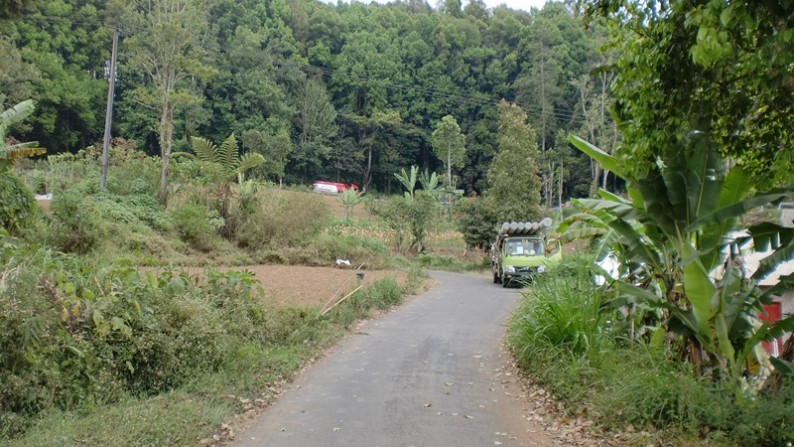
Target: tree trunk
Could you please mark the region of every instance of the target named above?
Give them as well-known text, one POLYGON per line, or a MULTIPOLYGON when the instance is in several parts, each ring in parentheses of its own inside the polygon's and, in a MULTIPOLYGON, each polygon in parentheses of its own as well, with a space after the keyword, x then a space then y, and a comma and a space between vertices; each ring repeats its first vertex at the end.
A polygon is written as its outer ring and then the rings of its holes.
POLYGON ((367 189, 370 182, 371 176, 371 170, 373 154, 373 147, 371 144, 368 149, 368 153, 367 164, 362 181, 363 186, 362 188, 362 192, 366 192, 367 189))
MULTIPOLYGON (((541 126, 542 130, 541 149, 541 159, 545 161, 546 151, 546 108, 545 85, 545 59, 541 58, 540 62, 541 86, 541 104, 542 108, 541 113, 541 126)), ((544 170, 542 177, 542 194, 546 206, 549 206, 548 192, 549 188, 549 173, 544 170)))
POLYGON ((167 95, 163 101, 162 106, 160 128, 161 172, 159 198, 162 204, 166 207, 168 198, 168 179, 169 163, 172 140, 173 118, 172 105, 167 95))
POLYGON ((451 180, 451 151, 448 147, 447 154, 448 152, 447 163, 447 186, 451 188, 452 187, 451 180))

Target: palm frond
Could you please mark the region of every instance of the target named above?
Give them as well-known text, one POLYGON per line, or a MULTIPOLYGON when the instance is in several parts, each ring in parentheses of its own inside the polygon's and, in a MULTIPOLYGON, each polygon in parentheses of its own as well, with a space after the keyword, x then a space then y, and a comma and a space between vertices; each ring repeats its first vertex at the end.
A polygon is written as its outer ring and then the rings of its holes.
POLYGON ((234 133, 232 133, 223 141, 218 149, 218 162, 222 164, 225 170, 233 171, 237 165, 238 151, 236 138, 234 133))
POLYGON ((236 173, 242 173, 249 169, 254 168, 262 164, 265 160, 263 156, 258 153, 249 152, 244 154, 240 157, 238 166, 236 168, 236 173))
POLYGON ((217 147, 210 141, 201 137, 191 137, 191 142, 192 148, 197 158, 201 161, 212 163, 220 163, 217 147))

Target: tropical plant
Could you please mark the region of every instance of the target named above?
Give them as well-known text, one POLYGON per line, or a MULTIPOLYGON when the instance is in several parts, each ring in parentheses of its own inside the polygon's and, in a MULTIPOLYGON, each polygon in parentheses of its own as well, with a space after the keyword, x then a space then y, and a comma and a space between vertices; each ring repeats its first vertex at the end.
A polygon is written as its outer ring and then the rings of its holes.
POLYGON ((8 170, 15 159, 35 156, 45 153, 46 149, 38 147, 38 142, 6 143, 6 135, 11 125, 18 123, 33 113, 35 106, 33 100, 26 100, 0 113, 0 174, 8 170))
POLYGON ((229 205, 231 194, 231 185, 234 180, 242 177, 245 171, 261 165, 264 161, 264 157, 260 154, 251 152, 239 155, 235 136, 233 132, 219 147, 209 140, 199 137, 192 137, 191 141, 193 150, 197 159, 208 166, 213 182, 217 183, 220 189, 219 193, 221 200, 220 215, 225 219, 229 217, 229 205))
POLYGON ((422 186, 422 188, 436 198, 438 198, 443 189, 439 184, 439 177, 437 173, 433 172, 432 173, 427 170, 423 170, 418 176, 418 181, 422 186))
POLYGON ((362 194, 357 193, 354 189, 350 188, 343 190, 337 198, 337 200, 341 206, 345 209, 346 219, 351 219, 353 210, 356 205, 360 204, 363 200, 362 194))
POLYGON ((400 173, 394 173, 394 175, 400 182, 404 186, 406 190, 404 194, 407 199, 412 199, 414 196, 414 192, 416 188, 417 178, 418 172, 419 170, 417 166, 411 166, 410 173, 406 172, 404 168, 402 169, 400 173))
POLYGON ((37 146, 38 142, 6 143, 6 135, 11 125, 18 123, 31 114, 35 107, 32 100, 26 100, 0 113, 0 192, 4 202, 0 206, 0 227, 5 228, 13 232, 25 227, 33 215, 34 203, 32 194, 20 179, 10 169, 13 163, 17 159, 43 154, 46 150, 37 146))
MULTIPOLYGON (((578 202, 591 212, 590 222, 600 222, 591 233, 606 235, 606 227, 612 232, 627 262, 642 266, 646 274, 633 282, 613 281, 612 285, 622 293, 612 304, 642 303, 664 309, 667 317, 664 323, 666 329, 685 336, 687 356, 701 373, 710 373, 736 385, 746 361, 761 340, 773 338, 794 327, 794 316, 770 325, 760 323, 754 318, 761 304, 770 302, 773 295, 781 292, 782 285, 761 293, 754 283, 769 274, 777 264, 794 256, 794 230, 767 223, 750 226, 746 234, 738 233, 740 216, 753 208, 794 196, 794 187, 751 195, 746 174, 740 165, 725 173, 725 164, 706 132, 692 131, 678 157, 661 158, 645 175, 636 175, 614 157, 575 136, 568 137, 573 145, 627 182, 628 199, 600 190, 600 199, 583 199, 578 202), (762 250, 771 244, 774 251, 761 261, 759 269, 746 278, 730 247, 749 245, 751 239, 756 250, 762 250)), ((572 221, 584 218, 578 214, 569 219, 565 225, 575 228, 583 235, 587 234, 581 226, 573 226, 572 221)), ((790 286, 793 278, 784 277, 783 281, 790 286)))

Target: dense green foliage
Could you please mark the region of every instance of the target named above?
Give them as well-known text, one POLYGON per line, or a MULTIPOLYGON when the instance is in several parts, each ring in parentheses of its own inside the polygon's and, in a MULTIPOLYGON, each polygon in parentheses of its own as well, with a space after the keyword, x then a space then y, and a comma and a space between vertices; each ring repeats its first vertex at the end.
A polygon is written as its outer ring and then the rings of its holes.
MULTIPOLYGON (((725 382, 728 387, 740 387, 739 378, 747 373, 745 365, 762 339, 773 339, 794 327, 794 317, 785 318, 770 325, 758 323, 755 309, 771 302, 773 296, 780 293, 777 287, 763 291, 755 284, 791 257, 794 230, 769 222, 746 226, 746 235, 739 233, 740 218, 752 208, 791 199, 794 195, 790 186, 751 196, 746 172, 740 165, 725 173, 725 162, 718 156, 716 147, 706 132, 692 132, 681 155, 673 158, 666 154, 659 157, 660 163, 651 168, 648 173, 634 176, 631 169, 621 166, 616 158, 575 137, 571 138, 573 143, 608 169, 626 180, 630 198, 621 198, 602 190, 602 200, 582 199, 579 203, 585 213, 572 216, 558 228, 574 238, 599 236, 602 254, 611 250, 619 254, 623 266, 642 266, 627 280, 612 283, 624 294, 613 306, 640 303, 664 310, 665 319, 656 323, 664 330, 683 335, 685 346, 679 347, 698 373, 708 374, 725 382), (745 266, 736 262, 735 255, 739 249, 763 252, 771 246, 772 251, 760 260, 756 271, 744 273, 745 266)), ((790 287, 790 279, 782 277, 780 288, 790 287)))
MULTIPOLYGON (((204 279, 175 271, 142 271, 27 246, 21 241, 3 235, 0 239, 0 261, 3 267, 0 322, 0 440, 18 437, 42 413, 58 409, 67 410, 112 404, 135 396, 143 398, 179 388, 201 376, 232 371, 250 362, 250 353, 294 345, 324 347, 335 325, 349 325, 375 308, 382 309, 399 303, 407 290, 388 277, 364 289, 322 319, 313 310, 275 309, 268 305, 261 286, 250 273, 208 271, 204 279)), ((275 369, 278 358, 259 355, 268 366, 275 369)), ((415 272, 408 287, 415 287, 417 278, 415 272)), ((261 384, 259 377, 248 377, 250 381, 261 384)))
MULTIPOLYGON (((588 0, 583 2, 588 12, 599 20, 606 19, 611 29, 613 46, 618 56, 614 64, 616 75, 613 89, 616 97, 615 112, 624 138, 620 151, 622 159, 639 172, 647 170, 659 155, 677 153, 689 130, 709 131, 724 155, 742 164, 752 175, 752 182, 763 188, 773 184, 789 184, 792 180, 792 142, 794 91, 791 68, 794 60, 794 4, 777 1, 730 2, 719 0, 692 0, 670 1, 648 0, 588 0)), ((598 146, 609 147, 602 142, 592 141, 598 146)))
POLYGON ((666 445, 693 445, 701 437, 709 438, 710 445, 731 446, 755 445, 770 446, 786 445, 794 440, 790 427, 793 422, 790 408, 794 387, 790 382, 780 390, 738 400, 732 391, 708 379, 692 375, 691 366, 665 356, 660 347, 650 340, 651 330, 636 344, 626 343, 625 335, 633 318, 642 322, 641 314, 629 315, 602 304, 614 298, 609 289, 596 287, 592 281, 591 258, 572 258, 537 280, 535 286, 525 292, 521 308, 514 317, 510 330, 510 344, 520 364, 536 382, 546 387, 572 411, 586 414, 605 426, 619 429, 630 425, 643 430, 632 435, 631 445, 661 444, 666 445))
POLYGON ((35 205, 33 195, 24 183, 12 172, 6 172, 0 176, 0 195, 3 199, 0 205, 0 227, 11 232, 16 232, 24 228, 32 220, 35 205))
MULTIPOLYGON (((586 79, 595 86, 594 67, 602 62, 594 48, 603 28, 586 29, 561 3, 531 13, 504 8, 486 9, 480 4, 434 10, 421 2, 397 2, 386 5, 356 3, 331 5, 314 0, 180 1, 180 13, 156 14, 164 2, 121 2, 38 0, 22 18, 0 22, 0 48, 7 49, 8 64, 0 63, 0 104, 13 103, 25 91, 41 104, 28 129, 19 129, 19 136, 37 140, 52 153, 75 152, 99 141, 107 86, 103 69, 109 57, 112 27, 119 23, 122 29, 113 133, 132 140, 150 154, 160 153, 163 173, 167 171, 171 151, 186 150, 195 134, 216 142, 235 132, 248 150, 263 154, 267 162, 254 175, 305 184, 320 178, 350 182, 384 191, 392 190, 392 173, 411 165, 440 172, 447 163, 457 180, 452 187, 481 192, 486 188, 485 174, 497 149, 497 102, 504 98, 524 107, 544 151, 566 143, 557 141, 557 130, 578 129, 593 121, 584 114, 597 99, 596 90, 578 88, 572 81, 586 79), (453 113, 465 140, 465 158, 434 157, 432 133, 442 118, 453 113), (534 43, 542 35, 542 46, 534 43)), ((592 183, 590 170, 574 170, 564 181, 565 196, 587 193, 575 185, 592 183)), ((160 181, 161 195, 168 188, 165 173, 160 181)), ((538 160, 539 171, 553 169, 549 164, 538 160)))

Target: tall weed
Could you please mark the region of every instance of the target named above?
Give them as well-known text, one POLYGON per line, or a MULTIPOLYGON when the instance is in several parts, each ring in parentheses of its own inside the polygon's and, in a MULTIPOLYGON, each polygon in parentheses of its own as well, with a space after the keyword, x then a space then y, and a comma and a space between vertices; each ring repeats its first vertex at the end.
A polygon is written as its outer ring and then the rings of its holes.
POLYGON ((262 193, 261 198, 261 204, 249 220, 241 224, 236 236, 238 243, 242 246, 254 250, 269 248, 278 248, 292 246, 305 246, 309 245, 313 237, 329 224, 331 214, 327 204, 314 195, 270 190, 262 193))
POLYGON ((586 259, 574 259, 554 269, 545 276, 536 278, 534 285, 525 291, 523 301, 512 322, 510 334, 511 343, 521 362, 531 362, 536 353, 555 349, 564 349, 575 355, 584 355, 607 347, 610 343, 610 337, 607 333, 606 319, 600 310, 603 299, 603 291, 594 285, 586 259))

